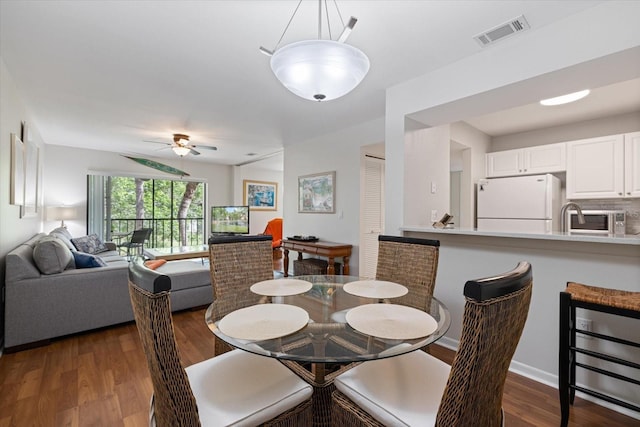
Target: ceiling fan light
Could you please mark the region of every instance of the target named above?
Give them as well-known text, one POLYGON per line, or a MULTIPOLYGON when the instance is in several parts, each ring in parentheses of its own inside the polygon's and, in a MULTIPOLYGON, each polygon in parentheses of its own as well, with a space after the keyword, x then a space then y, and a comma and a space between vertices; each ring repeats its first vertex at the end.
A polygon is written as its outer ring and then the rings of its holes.
POLYGON ((271 67, 276 77, 288 90, 305 99, 316 101, 325 101, 335 99, 345 95, 350 92, 361 83, 369 70, 370 64, 368 57, 360 50, 350 45, 329 40, 308 40, 290 44, 278 49, 271 58, 271 67))
POLYGON ((565 104, 577 101, 589 95, 590 91, 589 89, 584 90, 568 94, 552 98, 541 100, 539 104, 546 106, 552 106, 565 104))
POLYGON ((174 153, 181 157, 183 157, 187 155, 191 151, 190 148, 189 148, 185 146, 175 145, 176 146, 172 146, 172 151, 173 149, 174 153))

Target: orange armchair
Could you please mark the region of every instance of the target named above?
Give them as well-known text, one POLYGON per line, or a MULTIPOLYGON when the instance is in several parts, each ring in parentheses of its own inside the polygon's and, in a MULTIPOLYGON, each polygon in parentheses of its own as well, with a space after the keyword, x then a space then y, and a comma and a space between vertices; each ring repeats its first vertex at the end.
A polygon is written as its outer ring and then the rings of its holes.
POLYGON ((274 218, 268 222, 266 228, 262 234, 267 235, 272 235, 272 248, 275 249, 279 248, 281 246, 282 236, 282 218, 274 218))

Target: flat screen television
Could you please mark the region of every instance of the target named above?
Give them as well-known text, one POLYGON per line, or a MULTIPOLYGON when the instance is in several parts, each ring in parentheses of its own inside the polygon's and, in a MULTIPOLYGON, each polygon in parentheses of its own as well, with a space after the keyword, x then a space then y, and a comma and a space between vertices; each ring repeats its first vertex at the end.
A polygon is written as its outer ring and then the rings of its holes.
POLYGON ((211 206, 211 234, 249 234, 249 206, 211 206))

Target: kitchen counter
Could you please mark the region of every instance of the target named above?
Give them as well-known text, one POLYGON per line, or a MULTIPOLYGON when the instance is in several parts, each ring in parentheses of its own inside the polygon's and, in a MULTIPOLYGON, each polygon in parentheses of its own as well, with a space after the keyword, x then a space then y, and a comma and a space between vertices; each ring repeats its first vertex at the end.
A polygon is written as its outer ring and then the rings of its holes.
POLYGON ((404 226, 399 229, 404 232, 420 232, 440 234, 497 237, 539 240, 549 240, 575 242, 599 243, 623 245, 635 245, 640 246, 640 235, 612 236, 601 236, 581 234, 572 234, 561 232, 555 232, 548 234, 518 233, 514 232, 507 232, 485 231, 474 229, 466 228, 439 229, 428 226, 404 226))
MULTIPOLYGON (((403 236, 440 240, 440 250, 434 295, 450 309, 452 322, 449 330, 439 343, 456 349, 462 329, 464 306, 463 288, 467 280, 494 275, 511 269, 520 261, 529 261, 533 268, 534 281, 532 298, 526 325, 511 364, 511 369, 520 374, 557 388, 559 294, 570 281, 601 287, 636 292, 640 292, 640 237, 634 235, 622 237, 605 236, 569 235, 565 233, 535 234, 480 231, 473 229, 435 229, 429 226, 401 226, 403 236)), ((625 319, 600 313, 588 312, 579 316, 592 321, 593 332, 618 331, 626 340, 638 341, 638 329, 633 319, 625 319)), ((632 390, 618 387, 614 379, 593 378, 584 372, 577 372, 577 381, 599 391, 607 392, 614 389, 616 397, 630 401, 637 399, 632 390)), ((624 376, 638 375, 632 368, 624 368, 624 376)), ((601 345, 596 339, 592 341, 594 351, 601 345)))

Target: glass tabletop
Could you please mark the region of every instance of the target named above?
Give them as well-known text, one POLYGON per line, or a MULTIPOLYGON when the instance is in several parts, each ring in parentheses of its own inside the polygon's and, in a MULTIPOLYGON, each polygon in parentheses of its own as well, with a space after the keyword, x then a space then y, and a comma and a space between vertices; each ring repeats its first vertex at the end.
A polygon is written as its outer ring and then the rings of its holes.
POLYGON ((343 289, 344 284, 365 279, 355 276, 329 275, 292 276, 296 280, 305 280, 312 283, 311 289, 303 294, 288 296, 263 297, 263 302, 274 304, 288 304, 304 309, 309 315, 309 322, 301 330, 282 337, 263 340, 242 340, 225 335, 218 327, 219 319, 213 319, 213 305, 210 306, 205 315, 206 322, 211 331, 219 338, 233 346, 250 352, 280 359, 317 363, 344 363, 384 358, 406 353, 423 347, 437 340, 445 334, 450 325, 450 317, 448 308, 435 298, 431 298, 431 304, 425 312, 432 316, 437 324, 433 333, 423 337, 411 339, 396 339, 380 338, 360 332, 349 325, 347 321, 347 313, 350 309, 367 304, 382 303, 394 304, 394 299, 377 299, 361 297, 347 293, 343 289))

